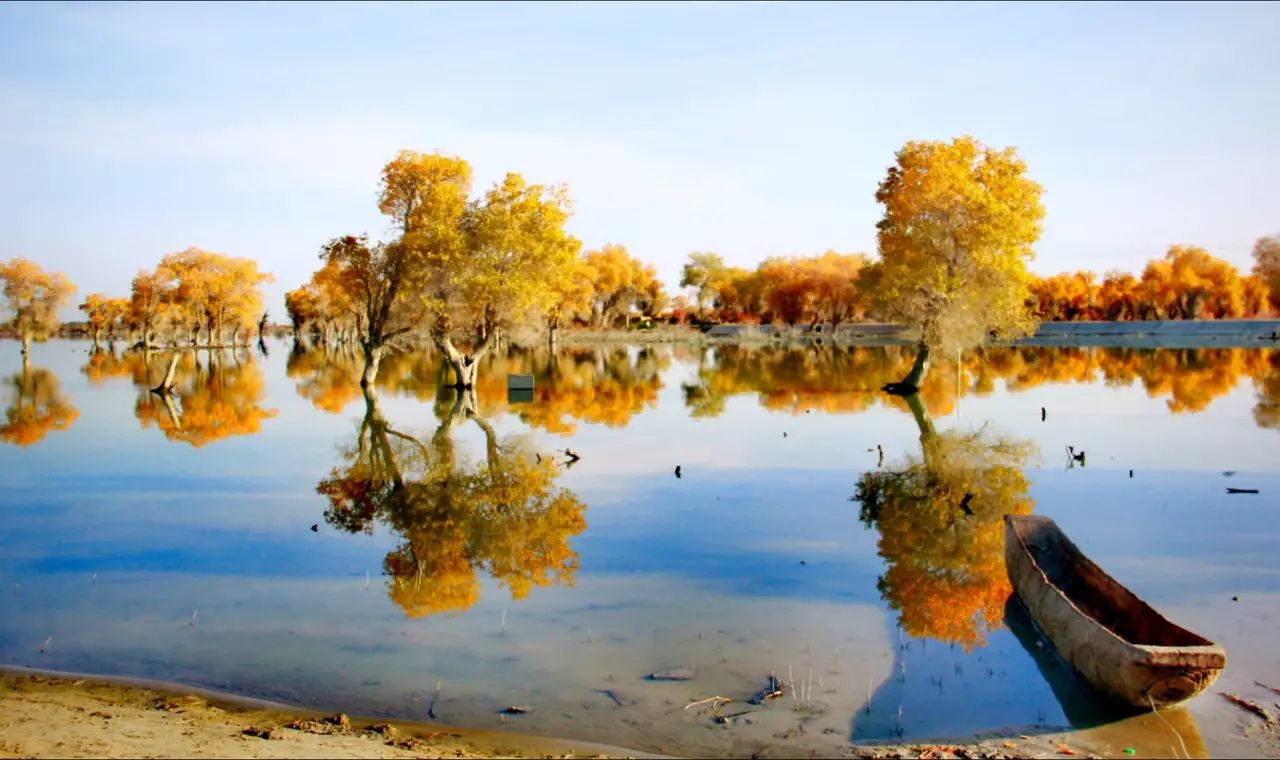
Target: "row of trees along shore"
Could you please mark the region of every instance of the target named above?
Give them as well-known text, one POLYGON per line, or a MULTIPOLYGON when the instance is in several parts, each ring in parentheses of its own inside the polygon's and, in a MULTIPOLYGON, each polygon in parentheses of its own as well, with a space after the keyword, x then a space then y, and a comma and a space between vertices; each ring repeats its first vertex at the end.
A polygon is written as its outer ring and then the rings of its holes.
MULTIPOLYGON (((741 323, 831 324, 868 319, 901 323, 920 330, 917 362, 896 390, 918 387, 932 354, 1030 334, 1038 320, 1118 320, 1258 317, 1280 307, 1280 236, 1264 237, 1254 246, 1254 270, 1247 275, 1200 247, 1176 244, 1139 274, 1076 272, 1039 278, 1028 270, 1044 213, 1040 192, 1014 148, 993 149, 966 135, 948 142, 912 141, 903 146, 875 193, 885 212, 877 227, 878 257, 829 251, 813 257, 769 257, 752 270, 730 266, 715 252, 691 252, 679 283, 694 295, 669 299, 654 269, 613 243, 588 252, 564 229, 572 208, 565 186, 530 184, 512 172, 477 197, 472 197, 471 166, 461 157, 402 151, 382 169, 377 208, 392 221, 390 238, 380 242, 363 235, 338 235, 323 246, 311 281, 286 294, 286 309, 296 335, 333 343, 358 343, 364 357, 363 385, 375 381, 382 358, 398 342, 425 337, 440 350, 458 388, 472 387, 479 362, 512 327, 541 326, 553 343, 562 327, 629 328, 634 317, 741 323)), ((128 299, 92 293, 80 305, 94 340, 128 335, 136 347, 240 345, 267 326, 260 286, 273 279, 250 260, 192 248, 165 256, 155 269, 135 276, 128 299)), ((58 328, 58 311, 75 289, 64 275, 47 273, 34 263, 18 257, 0 266, 8 328, 22 339, 23 351, 58 328)))

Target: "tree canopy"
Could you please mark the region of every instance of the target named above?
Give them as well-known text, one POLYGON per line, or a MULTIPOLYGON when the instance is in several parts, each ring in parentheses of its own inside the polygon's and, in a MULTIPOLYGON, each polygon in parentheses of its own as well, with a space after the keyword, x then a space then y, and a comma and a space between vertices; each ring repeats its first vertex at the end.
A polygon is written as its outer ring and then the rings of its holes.
POLYGON ((75 292, 75 287, 64 274, 47 272, 33 262, 20 257, 16 257, 7 262, 0 263, 0 281, 3 285, 3 309, 0 313, 4 319, 18 334, 22 343, 22 352, 24 356, 28 354, 31 340, 44 340, 60 325, 58 312, 63 303, 75 292))

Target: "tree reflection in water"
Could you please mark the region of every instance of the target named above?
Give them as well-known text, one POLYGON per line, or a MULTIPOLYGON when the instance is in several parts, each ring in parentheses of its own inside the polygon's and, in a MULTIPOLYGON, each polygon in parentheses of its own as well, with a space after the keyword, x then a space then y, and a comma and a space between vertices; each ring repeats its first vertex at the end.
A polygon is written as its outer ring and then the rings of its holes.
POLYGON ((899 614, 899 625, 911 636, 929 637, 971 648, 984 645, 988 633, 1002 626, 1005 602, 1011 591, 1003 559, 1004 514, 1030 514, 1034 507, 1022 469, 1037 449, 1030 442, 992 436, 985 429, 966 434, 936 431, 918 395, 904 398, 920 429, 921 457, 909 456, 899 468, 865 473, 857 485, 854 499, 861 503, 860 519, 880 532, 878 549, 888 568, 876 584, 883 597, 899 614))
POLYGON ((78 411, 61 391, 57 376, 47 369, 31 367, 28 361, 24 361, 21 371, 11 376, 4 384, 5 411, 3 420, 0 424, 0 442, 23 447, 30 446, 44 439, 49 432, 55 430, 67 430, 78 417, 78 411))
POLYGON ((376 389, 370 388, 364 392, 366 409, 353 445, 344 453, 345 462, 332 470, 316 489, 330 500, 324 519, 336 528, 350 532, 370 532, 378 520, 400 535, 402 544, 383 559, 390 597, 411 617, 466 610, 478 600, 480 571, 506 585, 513 599, 523 599, 533 587, 571 583, 579 561, 568 540, 585 529, 584 504, 569 490, 554 486, 560 467, 550 458, 536 453, 528 436, 512 436, 499 441, 494 429, 478 412, 475 392, 457 392, 450 403, 436 406, 440 424, 426 443, 391 426, 382 413, 376 389), (458 427, 469 420, 482 430, 485 442, 484 462, 471 463, 457 451, 453 437, 458 427))
MULTIPOLYGON (((476 410, 487 418, 510 410, 528 425, 558 434, 572 434, 580 422, 623 427, 638 413, 656 406, 663 371, 670 366, 670 356, 665 347, 647 347, 637 350, 623 346, 583 348, 574 347, 551 351, 544 347, 489 353, 483 361, 474 388, 476 410), (506 384, 507 374, 527 374, 536 377, 534 403, 509 405, 506 384)), ((297 393, 323 412, 340 413, 352 399, 359 398, 363 358, 352 351, 295 348, 288 361, 288 376, 296 381, 297 393)), ((433 349, 394 353, 384 357, 374 386, 381 391, 428 400, 435 398, 444 365, 441 355, 433 349)))
POLYGON ((277 410, 264 408, 261 404, 265 396, 264 376, 256 362, 240 356, 237 351, 208 350, 185 352, 180 358, 172 389, 166 394, 151 393, 145 370, 135 406, 135 415, 144 429, 154 426, 160 429, 168 440, 187 443, 197 448, 228 437, 257 434, 263 421, 276 416, 277 410))
MULTIPOLYGON (((931 415, 945 415, 954 411, 958 393, 985 396, 995 391, 1000 380, 1009 392, 1020 392, 1045 384, 1105 382, 1109 386, 1122 387, 1140 383, 1150 398, 1164 398, 1171 413, 1192 413, 1205 410, 1214 400, 1230 392, 1244 377, 1252 378, 1262 388, 1277 364, 1276 351, 1235 348, 1177 349, 1139 349, 1023 346, 986 348, 964 354, 960 361, 936 361, 922 387, 918 398, 931 415)), ((700 360, 696 380, 683 385, 686 406, 694 417, 715 417, 723 412, 727 397, 754 392, 766 409, 794 414, 816 411, 832 413, 859 413, 880 404, 905 408, 902 398, 877 393, 882 384, 901 377, 910 369, 914 353, 905 347, 817 346, 805 348, 717 345, 711 360, 700 360)))

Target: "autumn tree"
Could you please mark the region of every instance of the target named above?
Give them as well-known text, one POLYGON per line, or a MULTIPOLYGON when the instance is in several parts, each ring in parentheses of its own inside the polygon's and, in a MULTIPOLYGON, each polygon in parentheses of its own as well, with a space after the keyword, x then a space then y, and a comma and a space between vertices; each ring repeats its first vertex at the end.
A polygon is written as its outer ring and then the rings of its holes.
POLYGON ((295 340, 301 339, 305 328, 313 323, 321 314, 319 306, 321 297, 314 286, 309 283, 285 293, 285 300, 286 312, 289 318, 295 340))
POLYGON ((436 317, 430 335, 454 371, 457 387, 472 387, 479 361, 493 345, 499 334, 519 322, 539 320, 554 308, 560 292, 557 286, 572 275, 581 244, 564 230, 571 208, 566 188, 526 183, 519 174, 508 173, 502 182, 495 184, 482 199, 470 204, 462 220, 466 258, 448 264, 443 273, 452 296, 435 302, 436 317), (461 350, 453 343, 455 327, 468 326, 477 332, 477 340, 468 353, 461 350))
POLYGON ((1272 304, 1276 309, 1280 311, 1280 235, 1273 235, 1258 239, 1253 247, 1252 254, 1254 260, 1253 273, 1264 281, 1269 291, 1272 304))
POLYGON ((479 199, 469 202, 471 169, 461 158, 403 151, 383 168, 379 209, 394 220, 399 237, 387 243, 370 243, 366 236, 334 238, 321 252, 326 277, 343 295, 356 323, 366 360, 362 383, 367 386, 376 380, 379 364, 392 340, 423 326, 452 369, 459 388, 474 384, 476 367, 504 330, 517 320, 542 319, 554 304, 564 270, 572 266, 579 244, 563 230, 570 211, 565 189, 528 183, 518 174, 509 174, 479 199), (475 335, 474 344, 466 351, 453 342, 458 333, 475 335))
POLYGON ((128 301, 120 298, 112 298, 100 293, 92 293, 77 307, 85 314, 93 335, 93 341, 95 349, 99 347, 101 338, 104 331, 110 336, 114 336, 121 325, 128 311, 128 301))
POLYGON ((717 287, 726 268, 723 258, 714 252, 695 252, 689 254, 687 263, 683 266, 680 287, 690 287, 694 289, 699 316, 701 317, 706 306, 715 296, 717 287))
POLYGON ((878 188, 875 199, 884 205, 884 216, 877 226, 881 268, 874 296, 880 315, 920 330, 916 361, 901 386, 904 390, 919 386, 934 351, 951 351, 981 345, 988 337, 1009 338, 1031 333, 1035 322, 1027 306, 1029 277, 1026 265, 1033 256, 1032 246, 1040 235, 1044 210, 1040 202, 1041 186, 1026 177, 1026 166, 1013 148, 996 151, 967 136, 947 142, 910 141, 897 153, 896 162, 878 188))
POLYGON ((594 269, 585 258, 577 256, 566 266, 562 267, 556 272, 551 287, 551 303, 546 312, 549 345, 555 347, 559 330, 563 327, 576 321, 590 322, 592 312, 596 273, 594 269))
POLYGON ((1033 278, 1030 286, 1037 317, 1047 320, 1062 321, 1088 320, 1096 317, 1099 305, 1100 295, 1095 273, 1091 271, 1080 271, 1072 273, 1063 273, 1044 278, 1033 278))
POLYGON ((1104 277, 1097 294, 1099 314, 1100 318, 1110 321, 1135 320, 1141 317, 1139 306, 1139 281, 1130 273, 1118 271, 1108 271, 1104 277))
POLYGON ((261 285, 273 281, 271 274, 258 271, 257 261, 206 251, 194 247, 162 257, 157 272, 166 272, 172 277, 167 290, 170 305, 189 329, 192 345, 199 345, 199 333, 203 327, 208 346, 223 346, 225 329, 231 329, 231 345, 239 345, 242 332, 248 338, 262 313, 261 285))
POLYGON ((652 316, 666 306, 667 297, 654 267, 630 255, 624 245, 607 244, 599 249, 586 252, 586 260, 596 274, 593 311, 595 324, 599 327, 611 327, 621 320, 629 326, 632 313, 637 310, 642 314, 652 316))
POLYGON ((5 321, 18 335, 21 341, 24 360, 28 357, 32 339, 45 340, 60 324, 58 310, 76 289, 64 274, 46 272, 35 263, 16 256, 8 262, 0 263, 0 280, 3 284, 4 307, 0 314, 5 315, 5 321))
POLYGON ((1243 294, 1238 270, 1226 261, 1213 256, 1203 248, 1184 245, 1170 246, 1164 258, 1148 264, 1143 273, 1141 284, 1149 308, 1164 318, 1177 319, 1196 319, 1202 315, 1217 318, 1241 316, 1243 308, 1243 294))
POLYGON ((749 321, 759 322, 765 307, 768 285, 760 270, 752 271, 739 267, 728 267, 720 275, 715 286, 716 296, 715 303, 720 313, 721 318, 734 322, 749 321))
POLYGON ((859 285, 860 275, 870 262, 866 254, 842 254, 829 249, 821 255, 803 260, 803 267, 809 271, 808 279, 813 291, 813 322, 827 322, 834 329, 844 322, 862 316, 865 310, 865 303, 859 285))
POLYGON ((24 362, 21 371, 13 375, 3 385, 5 400, 4 418, 0 423, 0 442, 25 447, 39 442, 52 430, 67 430, 78 417, 78 411, 61 391, 57 377, 51 371, 41 368, 32 368, 28 362, 24 362))

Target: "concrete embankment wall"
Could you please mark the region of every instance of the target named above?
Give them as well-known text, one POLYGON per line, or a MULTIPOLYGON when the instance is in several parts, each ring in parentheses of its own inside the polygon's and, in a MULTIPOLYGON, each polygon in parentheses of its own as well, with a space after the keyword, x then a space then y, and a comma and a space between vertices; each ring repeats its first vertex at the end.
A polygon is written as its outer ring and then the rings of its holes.
MULTIPOLYGON (((1083 346, 1157 348, 1240 347, 1280 347, 1280 320, 1215 320, 1120 322, 1047 322, 1040 325, 1036 335, 1017 341, 1017 345, 1042 346, 1083 346)), ((909 343, 914 339, 913 331, 900 325, 871 323, 853 323, 840 326, 833 331, 829 326, 800 326, 776 328, 770 325, 717 325, 708 331, 708 337, 733 340, 769 340, 782 339, 811 340, 823 338, 869 345, 891 345, 909 343)))

